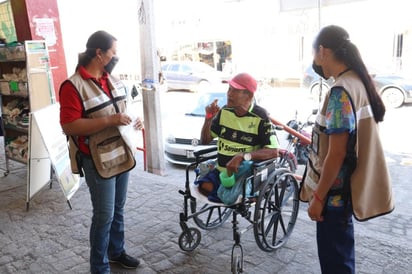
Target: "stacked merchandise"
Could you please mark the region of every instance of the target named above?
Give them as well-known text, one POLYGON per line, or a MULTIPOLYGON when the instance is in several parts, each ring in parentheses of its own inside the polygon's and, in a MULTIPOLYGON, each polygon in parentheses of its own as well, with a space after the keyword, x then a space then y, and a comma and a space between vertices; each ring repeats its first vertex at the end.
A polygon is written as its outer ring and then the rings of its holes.
POLYGON ((28 98, 14 98, 14 99, 8 102, 3 105, 2 112, 5 126, 6 125, 20 127, 26 127, 28 126, 29 118, 29 103, 27 99, 28 98))
MULTIPOLYGON (((29 104, 27 98, 15 98, 3 105, 2 110, 2 117, 4 120, 4 125, 19 128, 27 128, 29 124, 29 104)), ((9 157, 20 161, 27 162, 28 154, 28 135, 22 135, 20 136, 6 136, 5 141, 5 147, 6 155, 9 157)))
POLYGON ((7 157, 15 159, 20 161, 27 162, 28 158, 28 137, 27 135, 23 135, 16 138, 9 138, 7 137, 5 141, 5 149, 7 157))
POLYGON ((0 79, 0 90, 3 95, 11 95, 28 96, 27 85, 27 74, 26 69, 22 69, 15 67, 12 69, 12 73, 4 74, 2 75, 2 79, 0 79))
MULTIPOLYGON (((18 129, 23 129, 22 133, 26 131, 29 125, 29 112, 30 114, 29 101, 27 95, 27 89, 25 96, 15 96, 11 97, 3 98, 2 107, 2 113, 3 125, 8 128, 10 127, 18 129)), ((21 135, 11 134, 10 136, 7 134, 4 141, 5 145, 5 152, 7 157, 23 162, 27 162, 28 156, 28 136, 25 134, 21 135)), ((2 94, 7 94, 7 89, 5 89, 4 85, 0 85, 2 94)), ((14 90, 21 90, 20 88, 14 89, 12 85, 7 85, 7 87, 11 86, 10 91, 14 93, 14 90)), ((5 83, 21 83, 20 81, 11 81, 5 83)))
POLYGON ((25 54, 25 49, 23 44, 19 42, 15 42, 7 43, 6 42, 4 38, 0 38, 0 61, 7 61, 20 60, 25 59, 26 55, 25 54))

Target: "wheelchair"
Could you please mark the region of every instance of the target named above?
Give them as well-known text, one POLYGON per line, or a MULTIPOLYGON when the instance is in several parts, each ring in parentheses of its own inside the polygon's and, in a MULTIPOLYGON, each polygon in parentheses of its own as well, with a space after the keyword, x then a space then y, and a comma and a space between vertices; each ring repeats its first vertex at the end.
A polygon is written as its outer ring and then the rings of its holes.
POLYGON ((189 172, 195 170, 201 164, 217 158, 217 148, 213 147, 195 152, 195 162, 186 165, 186 176, 185 189, 178 192, 184 196, 183 210, 180 214, 180 225, 182 230, 178 242, 181 250, 189 252, 197 248, 201 240, 201 233, 199 229, 210 230, 220 227, 232 216, 233 238, 234 242, 231 257, 231 273, 242 273, 244 269, 243 264, 243 249, 241 243, 241 234, 253 228, 255 241, 260 249, 266 252, 272 252, 280 248, 286 243, 292 232, 298 215, 299 205, 299 189, 297 180, 290 170, 279 166, 277 159, 272 159, 253 163, 252 174, 243 181, 242 192, 235 203, 229 205, 209 201, 190 180, 189 172), (238 219, 239 216, 245 218, 249 224, 247 228, 240 231, 238 219), (252 191, 255 195, 251 197, 246 194, 246 182, 250 182, 252 191), (198 228, 189 226, 188 222, 191 218, 198 228))

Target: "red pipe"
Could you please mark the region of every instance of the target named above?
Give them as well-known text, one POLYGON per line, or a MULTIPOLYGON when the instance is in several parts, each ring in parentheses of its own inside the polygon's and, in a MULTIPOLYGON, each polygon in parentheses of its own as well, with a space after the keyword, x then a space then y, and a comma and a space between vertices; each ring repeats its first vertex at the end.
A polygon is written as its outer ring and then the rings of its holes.
POLYGON ((272 122, 272 123, 278 126, 281 126, 285 131, 298 138, 300 138, 299 139, 303 145, 308 145, 311 143, 311 139, 303 135, 292 128, 286 125, 271 117, 270 118, 272 122))
POLYGON ((142 149, 141 147, 136 147, 136 149, 142 151, 143 153, 144 167, 144 171, 148 170, 147 169, 146 156, 146 146, 145 135, 145 131, 143 127, 141 130, 143 138, 143 145, 142 149))

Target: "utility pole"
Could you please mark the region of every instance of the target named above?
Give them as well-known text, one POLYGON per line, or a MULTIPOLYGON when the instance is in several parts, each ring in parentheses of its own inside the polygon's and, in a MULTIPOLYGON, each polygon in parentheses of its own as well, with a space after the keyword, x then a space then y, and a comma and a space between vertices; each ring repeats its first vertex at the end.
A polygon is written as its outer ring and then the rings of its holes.
MULTIPOLYGON (((321 17, 322 13, 322 0, 318 0, 318 34, 322 27, 322 21, 321 17)), ((319 90, 318 103, 320 109, 320 103, 322 102, 323 90, 323 79, 321 76, 319 79, 319 90)))
POLYGON ((165 163, 163 151, 163 139, 161 122, 160 107, 160 57, 159 59, 155 38, 154 23, 153 0, 141 0, 138 10, 138 16, 140 28, 140 43, 141 63, 143 108, 146 139, 147 171, 159 175, 164 175, 165 169, 165 163))

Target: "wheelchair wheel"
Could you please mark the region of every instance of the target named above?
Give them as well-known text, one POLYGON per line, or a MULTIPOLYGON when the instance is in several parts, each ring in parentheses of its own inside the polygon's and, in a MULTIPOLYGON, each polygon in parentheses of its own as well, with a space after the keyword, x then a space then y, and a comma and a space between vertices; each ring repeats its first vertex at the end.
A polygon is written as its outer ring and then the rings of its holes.
POLYGON ((200 244, 201 238, 201 234, 199 230, 195 228, 190 228, 184 231, 183 231, 179 237, 179 247, 184 251, 192 251, 200 244))
POLYGON ((296 163, 294 158, 293 154, 289 154, 286 150, 285 152, 281 153, 278 162, 278 167, 288 169, 291 173, 295 173, 297 169, 296 163))
POLYGON ((294 176, 286 169, 278 169, 270 174, 263 188, 260 192, 256 206, 254 216, 254 233, 256 242, 261 249, 268 252, 276 250, 285 244, 292 232, 297 218, 299 206, 299 193, 298 184, 294 176))
POLYGON ((231 262, 231 272, 234 274, 242 273, 243 271, 243 248, 239 245, 234 245, 232 249, 231 262))
POLYGON ((193 219, 197 226, 205 230, 210 230, 218 227, 222 225, 231 215, 233 210, 230 208, 226 207, 212 206, 208 204, 204 204, 199 210, 200 214, 196 214, 196 206, 191 205, 191 209, 193 214, 193 219))

